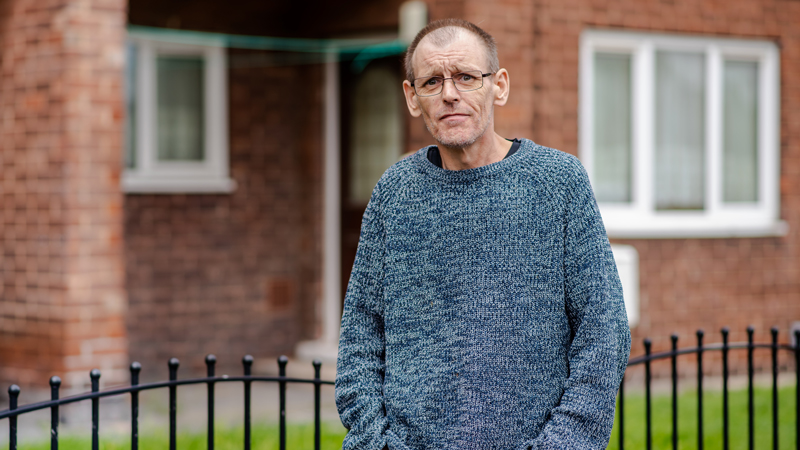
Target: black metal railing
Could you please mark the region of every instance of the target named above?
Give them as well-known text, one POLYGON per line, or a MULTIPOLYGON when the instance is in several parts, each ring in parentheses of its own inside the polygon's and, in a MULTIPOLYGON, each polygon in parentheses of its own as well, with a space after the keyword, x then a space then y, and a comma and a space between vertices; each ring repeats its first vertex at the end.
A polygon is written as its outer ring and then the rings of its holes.
POLYGON ((179 361, 175 358, 169 359, 169 381, 139 384, 140 365, 137 361, 130 365, 131 386, 99 391, 100 370, 95 369, 90 372, 91 384, 91 392, 81 395, 59 398, 61 379, 56 376, 50 378, 51 400, 18 407, 20 388, 16 385, 9 386, 9 410, 0 411, 0 419, 9 418, 9 450, 17 450, 17 419, 19 415, 49 408, 51 412, 51 421, 50 430, 52 450, 58 450, 59 406, 89 400, 92 404, 92 450, 99 450, 99 398, 131 394, 131 450, 138 450, 139 400, 139 392, 152 389, 169 388, 169 450, 176 450, 177 422, 177 387, 184 385, 207 384, 207 441, 209 450, 214 450, 214 428, 215 384, 226 382, 242 382, 244 387, 244 449, 249 450, 251 446, 251 383, 256 382, 271 382, 278 383, 279 393, 279 440, 280 450, 286 450, 286 389, 288 383, 314 384, 314 450, 320 450, 321 428, 321 385, 334 385, 334 382, 320 380, 321 362, 313 361, 314 379, 290 378, 286 376, 287 356, 278 357, 279 376, 252 376, 253 356, 247 355, 242 360, 244 376, 215 376, 216 356, 208 355, 205 359, 207 374, 206 378, 177 379, 179 361))
MULTIPOLYGON (((279 376, 252 376, 253 357, 247 355, 242 360, 244 376, 215 376, 216 356, 209 355, 205 358, 207 377, 179 380, 177 376, 179 361, 173 358, 168 361, 169 381, 139 384, 140 363, 135 362, 130 365, 131 386, 99 391, 100 370, 90 371, 91 392, 59 399, 60 378, 55 376, 50 379, 52 400, 18 407, 20 388, 14 384, 8 389, 10 409, 0 412, 0 419, 9 418, 9 450, 17 450, 17 419, 19 415, 49 408, 51 412, 51 450, 58 450, 59 406, 89 400, 92 404, 92 450, 99 449, 99 398, 131 394, 131 450, 138 450, 139 392, 152 389, 169 388, 169 449, 176 449, 177 415, 177 387, 182 385, 207 384, 208 450, 214 450, 214 416, 215 384, 223 382, 242 382, 244 389, 244 449, 249 450, 251 446, 251 383, 256 382, 278 382, 279 394, 279 449, 286 450, 286 388, 288 383, 314 384, 314 449, 320 450, 321 426, 321 386, 335 383, 320 379, 321 362, 313 361, 314 379, 286 378, 287 357, 278 357, 279 376)), ((671 351, 652 353, 650 339, 644 339, 645 355, 630 359, 627 366, 645 365, 645 395, 646 449, 652 449, 652 376, 651 365, 653 361, 669 359, 671 363, 672 449, 678 449, 678 356, 695 354, 697 359, 697 425, 698 449, 703 450, 703 388, 704 372, 703 357, 706 352, 719 351, 722 357, 723 406, 722 410, 723 432, 723 450, 729 449, 729 354, 731 350, 747 350, 748 408, 748 449, 754 449, 754 353, 756 349, 769 349, 771 353, 772 399, 772 443, 774 449, 778 449, 778 354, 782 349, 794 353, 796 380, 796 411, 797 449, 800 450, 800 331, 795 331, 795 345, 778 344, 778 328, 771 328, 772 343, 753 343, 754 328, 747 327, 747 343, 732 343, 728 341, 729 331, 726 327, 721 330, 722 344, 703 345, 704 333, 701 329, 696 332, 697 347, 678 349, 678 335, 671 335, 671 351)), ((625 380, 623 378, 618 397, 619 450, 625 450, 625 380)))
MULTIPOLYGON (((672 449, 678 449, 678 356, 695 354, 697 366, 697 449, 702 450, 704 445, 703 402, 703 384, 704 376, 703 355, 708 352, 715 351, 721 352, 722 370, 722 420, 723 424, 722 449, 728 450, 730 441, 729 412, 729 351, 734 350, 747 349, 747 409, 748 449, 753 450, 755 441, 754 418, 754 353, 756 349, 769 349, 771 353, 771 394, 772 418, 771 429, 773 450, 779 449, 778 380, 779 365, 778 360, 779 351, 785 350, 794 353, 794 360, 796 380, 796 409, 795 413, 796 429, 796 449, 800 450, 800 331, 794 331, 795 345, 778 343, 778 327, 771 328, 771 343, 753 343, 754 327, 747 327, 747 342, 737 343, 729 343, 729 328, 721 328, 722 344, 703 345, 704 331, 699 329, 696 333, 697 347, 678 349, 678 335, 671 335, 671 351, 652 353, 650 339, 643 340, 645 355, 630 359, 627 367, 643 364, 645 373, 645 437, 647 450, 652 450, 652 383, 651 362, 658 360, 670 359, 671 365, 672 449)), ((625 380, 623 377, 618 396, 618 442, 619 450, 624 450, 625 438, 624 428, 625 424, 625 380)))

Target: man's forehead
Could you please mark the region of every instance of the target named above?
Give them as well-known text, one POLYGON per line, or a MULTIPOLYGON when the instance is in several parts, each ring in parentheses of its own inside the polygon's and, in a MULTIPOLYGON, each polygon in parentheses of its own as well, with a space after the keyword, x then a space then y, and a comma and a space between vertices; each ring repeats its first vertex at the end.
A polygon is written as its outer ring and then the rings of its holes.
POLYGON ((453 63, 454 67, 462 66, 457 63, 467 59, 473 59, 474 63, 483 65, 488 57, 488 50, 479 37, 467 30, 457 27, 445 27, 434 31, 427 35, 419 42, 412 59, 415 69, 420 69, 432 62, 443 63, 453 63))

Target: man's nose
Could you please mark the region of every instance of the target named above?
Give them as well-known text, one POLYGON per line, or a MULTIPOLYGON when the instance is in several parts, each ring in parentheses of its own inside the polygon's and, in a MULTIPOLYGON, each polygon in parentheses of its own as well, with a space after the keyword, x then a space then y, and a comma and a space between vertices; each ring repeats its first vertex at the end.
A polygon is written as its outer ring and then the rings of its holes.
POLYGON ((445 79, 443 86, 442 97, 444 101, 449 102, 458 101, 460 98, 460 92, 456 89, 454 80, 450 79, 445 79))

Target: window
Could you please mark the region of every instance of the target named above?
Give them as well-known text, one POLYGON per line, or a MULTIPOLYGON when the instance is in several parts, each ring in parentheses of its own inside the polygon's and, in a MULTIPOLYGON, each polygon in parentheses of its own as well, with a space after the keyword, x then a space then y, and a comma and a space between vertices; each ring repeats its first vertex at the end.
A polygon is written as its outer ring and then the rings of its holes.
POLYGON ((580 156, 589 173, 608 233, 613 237, 714 237, 779 235, 786 232, 786 224, 779 221, 779 62, 777 46, 768 41, 708 38, 591 30, 581 36, 580 75, 580 156))
POLYGON ((229 178, 228 157, 227 99, 226 62, 224 47, 212 45, 188 45, 160 41, 145 33, 131 32, 127 47, 127 65, 125 97, 127 117, 125 166, 122 182, 124 192, 186 193, 231 192, 236 184, 229 178))

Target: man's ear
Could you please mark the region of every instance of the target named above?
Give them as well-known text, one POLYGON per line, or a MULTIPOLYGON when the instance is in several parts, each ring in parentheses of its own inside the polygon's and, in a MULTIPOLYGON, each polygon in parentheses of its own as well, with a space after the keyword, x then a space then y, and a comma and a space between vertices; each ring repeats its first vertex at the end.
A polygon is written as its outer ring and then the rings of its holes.
POLYGON ((407 106, 412 117, 419 117, 421 114, 421 110, 419 105, 417 102, 417 97, 414 88, 408 80, 404 80, 403 85, 404 95, 406 100, 407 106))
POLYGON ((494 76, 495 81, 494 84, 494 105, 499 106, 505 105, 508 99, 510 87, 509 80, 509 75, 506 69, 502 68, 494 76))

